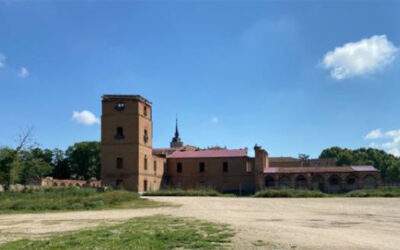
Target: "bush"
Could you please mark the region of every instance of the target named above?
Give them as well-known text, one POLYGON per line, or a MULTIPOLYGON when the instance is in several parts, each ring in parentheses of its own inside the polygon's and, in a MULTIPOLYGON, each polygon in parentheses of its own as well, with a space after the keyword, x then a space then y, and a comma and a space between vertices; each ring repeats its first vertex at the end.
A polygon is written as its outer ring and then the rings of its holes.
POLYGON ((328 195, 319 191, 310 190, 294 189, 265 189, 256 193, 253 197, 262 198, 276 198, 280 197, 285 198, 299 198, 312 197, 316 198, 323 197, 328 197, 328 195))
POLYGON ((344 195, 347 197, 400 197, 400 187, 380 187, 382 188, 372 189, 368 189, 356 190, 349 192, 344 195))
POLYGON ((190 189, 186 190, 180 189, 163 189, 165 190, 154 191, 150 191, 143 194, 143 196, 232 196, 234 195, 229 195, 223 194, 213 189, 190 189))

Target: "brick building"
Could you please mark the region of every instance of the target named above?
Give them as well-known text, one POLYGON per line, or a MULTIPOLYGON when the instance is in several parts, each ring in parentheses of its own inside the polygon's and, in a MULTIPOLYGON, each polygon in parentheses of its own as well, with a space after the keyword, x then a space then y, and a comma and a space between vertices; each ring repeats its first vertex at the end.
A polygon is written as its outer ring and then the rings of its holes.
POLYGON ((376 187, 380 182, 380 173, 372 166, 336 166, 335 161, 328 159, 319 159, 305 160, 289 157, 270 157, 266 151, 259 146, 254 146, 254 157, 249 157, 247 148, 237 149, 215 148, 201 149, 197 147, 184 144, 179 135, 178 124, 176 123, 175 133, 169 148, 152 148, 152 141, 152 106, 149 101, 138 95, 104 95, 102 99, 101 150, 102 180, 104 184, 141 192, 149 190, 157 190, 163 187, 195 188, 200 187, 210 187, 223 192, 253 192, 264 188, 287 187, 318 189, 329 192, 333 192, 376 187))

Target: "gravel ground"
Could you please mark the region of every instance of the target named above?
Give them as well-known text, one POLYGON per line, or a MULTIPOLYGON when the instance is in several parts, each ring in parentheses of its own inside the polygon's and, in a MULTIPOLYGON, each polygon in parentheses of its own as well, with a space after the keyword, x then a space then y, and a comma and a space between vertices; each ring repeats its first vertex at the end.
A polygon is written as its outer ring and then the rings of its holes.
POLYGON ((167 214, 175 216, 194 217, 211 221, 231 224, 237 233, 233 242, 233 247, 237 249, 362 249, 399 249, 400 243, 400 198, 327 198, 285 199, 206 197, 152 197, 151 199, 182 204, 180 207, 171 207, 144 209, 112 210, 35 214, 24 214, 0 215, 0 242, 26 237, 42 237, 53 233, 80 229, 106 223, 114 223, 134 217, 158 214, 167 214))

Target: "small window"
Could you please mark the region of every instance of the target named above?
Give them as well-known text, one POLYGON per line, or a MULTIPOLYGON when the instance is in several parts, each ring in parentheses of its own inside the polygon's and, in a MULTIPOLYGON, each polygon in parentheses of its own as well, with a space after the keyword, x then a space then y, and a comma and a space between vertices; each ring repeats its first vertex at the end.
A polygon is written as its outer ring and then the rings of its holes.
POLYGON ((148 133, 147 129, 144 129, 144 136, 143 137, 144 143, 147 143, 148 141, 148 133))
POLYGON ((199 172, 201 172, 201 173, 205 171, 205 163, 204 162, 200 162, 199 165, 199 172))
POLYGON ((155 173, 157 170, 157 161, 154 161, 153 164, 153 168, 155 173))
POLYGON ((123 158, 119 157, 116 159, 116 165, 118 169, 122 169, 123 167, 123 158))
POLYGON ((144 180, 144 184, 143 182, 144 186, 143 184, 144 188, 144 191, 147 191, 148 187, 148 183, 147 180, 144 180))
POLYGON ((124 137, 123 128, 121 127, 117 127, 116 129, 116 133, 115 138, 118 139, 123 139, 124 137))
POLYGON ((147 163, 148 165, 147 155, 145 155, 144 160, 144 170, 147 170, 147 166, 148 168, 147 163))
POLYGON ((252 171, 252 167, 249 161, 248 163, 247 161, 246 166, 246 171, 247 173, 251 173, 252 171))
POLYGON ((144 109, 143 112, 144 116, 147 116, 147 107, 148 106, 144 105, 144 109))
POLYGON ((125 103, 117 103, 114 108, 115 108, 115 110, 119 111, 123 111, 125 108, 125 103))
POLYGON ((182 173, 182 163, 178 162, 180 163, 177 163, 177 173, 182 173))
POLYGON ((223 162, 223 171, 224 173, 228 172, 228 162, 223 162))

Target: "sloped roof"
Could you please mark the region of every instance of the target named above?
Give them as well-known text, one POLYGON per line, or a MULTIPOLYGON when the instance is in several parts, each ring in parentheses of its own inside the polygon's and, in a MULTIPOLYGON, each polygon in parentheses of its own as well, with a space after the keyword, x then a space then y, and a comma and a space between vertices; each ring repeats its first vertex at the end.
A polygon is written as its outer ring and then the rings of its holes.
POLYGON ((324 167, 269 167, 264 169, 264 173, 339 173, 360 172, 378 172, 378 170, 372 166, 326 166, 328 167, 322 166, 324 167))
POLYGON ((246 157, 247 155, 247 150, 245 149, 219 149, 215 150, 205 149, 205 150, 183 151, 175 151, 171 154, 166 157, 169 158, 214 158, 233 157, 246 157))

